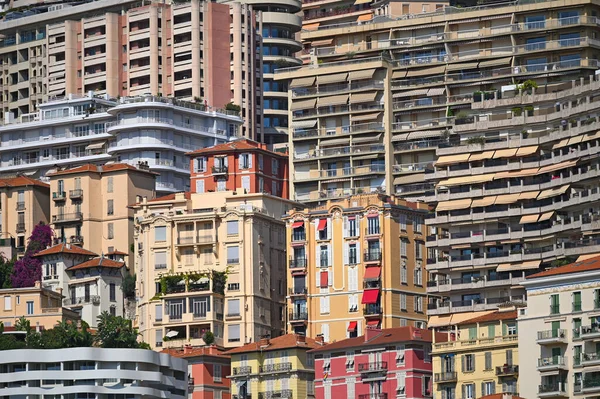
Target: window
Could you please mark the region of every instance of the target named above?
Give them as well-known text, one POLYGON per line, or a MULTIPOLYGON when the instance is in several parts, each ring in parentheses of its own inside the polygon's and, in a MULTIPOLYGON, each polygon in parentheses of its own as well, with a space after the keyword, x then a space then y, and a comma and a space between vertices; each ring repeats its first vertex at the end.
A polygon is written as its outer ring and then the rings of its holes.
POLYGON ((111 282, 109 285, 109 297, 111 302, 116 302, 116 286, 114 282, 111 282))
POLYGON ((400 271, 400 277, 401 283, 406 284, 407 284, 407 266, 401 266, 400 271))
POLYGON ((558 294, 554 294, 550 296, 550 314, 556 314, 560 313, 559 295, 558 294))
POLYGON ((396 347, 396 358, 395 356, 396 364, 399 365, 403 365, 405 362, 405 346, 403 345, 396 347))
POLYGON ((156 304, 155 307, 155 321, 162 321, 163 311, 162 309, 163 305, 161 304, 156 304))
POLYGON ((415 241, 414 243, 415 251, 415 255, 417 259, 422 259, 422 245, 419 241, 415 241))
POLYGON ((358 264, 358 253, 359 253, 356 242, 348 245, 348 260, 347 264, 354 265, 358 264))
POLYGON ((240 342, 240 325, 238 324, 228 325, 228 342, 240 342))
POLYGON ((226 180, 222 179, 221 179, 217 181, 217 191, 220 192, 226 191, 226 180))
MULTIPOLYGON (((321 333, 323 336, 325 342, 329 342, 329 324, 324 323, 324 324, 321 325, 321 333)), ((330 365, 330 361, 327 362, 329 368, 330 365)))
POLYGON ((416 267, 414 270, 414 277, 413 281, 414 285, 422 286, 422 270, 420 267, 416 267))
POLYGON ((33 315, 34 313, 34 302, 32 301, 28 301, 26 302, 27 310, 27 315, 33 315))
POLYGON ((482 382, 482 392, 481 394, 486 396, 489 395, 495 394, 495 382, 491 381, 487 381, 489 382, 482 382))
POLYGON ((238 235, 238 222, 237 220, 233 220, 231 221, 227 221, 227 235, 238 235))
POLYGON ((476 397, 475 388, 475 384, 464 384, 462 385, 463 395, 463 399, 475 399, 476 397))
POLYGON ((107 180, 107 193, 113 193, 113 177, 108 177, 107 180))
POLYGON ((238 299, 229 299, 227 302, 228 311, 227 312, 227 316, 231 317, 232 316, 239 316, 240 314, 240 300, 238 299))
POLYGON ((107 226, 107 239, 113 239, 114 237, 114 224, 112 223, 108 223, 107 226))
POLYGON ((247 153, 243 153, 245 154, 240 154, 239 161, 239 169, 248 169, 252 168, 252 159, 251 154, 247 153))
POLYGON ((354 312, 358 311, 358 294, 350 294, 349 296, 348 294, 349 308, 349 312, 354 312))
POLYGON ((160 252, 155 252, 154 256, 155 262, 155 270, 158 269, 166 269, 167 267, 167 254, 164 250, 160 252))
POLYGON ((351 267, 353 268, 348 268, 348 290, 351 291, 357 291, 358 289, 358 269, 355 267, 351 267))
POLYGON ((490 352, 485 352, 484 356, 485 358, 485 370, 491 370, 492 368, 492 353, 490 352))
POLYGON ((573 295, 573 312, 578 312, 582 310, 581 296, 581 292, 574 292, 573 295))
POLYGON ((307 393, 312 396, 314 396, 315 389, 314 388, 314 381, 310 380, 311 381, 307 381, 307 393))
POLYGON ((272 175, 278 175, 279 171, 279 161, 276 159, 272 159, 272 175))
POLYGON ((407 309, 407 298, 406 294, 402 293, 400 295, 400 309, 406 311, 407 309))
POLYGON ((373 235, 380 234, 380 232, 379 217, 377 216, 375 217, 368 217, 367 220, 368 221, 367 226, 367 234, 369 235, 373 235))
POLYGON ((512 350, 506 350, 506 364, 510 366, 514 365, 513 364, 513 354, 512 350))
POLYGON ((213 371, 213 381, 216 382, 221 382, 222 380, 222 366, 219 364, 214 364, 213 371))
POLYGON ((323 296, 325 297, 320 297, 320 313, 323 314, 328 314, 330 311, 330 298, 327 296, 323 296))
POLYGON ((407 217, 405 214, 401 214, 400 217, 400 226, 402 231, 406 231, 407 227, 407 217))
POLYGON ((165 242, 166 240, 166 226, 156 226, 155 229, 155 241, 158 242, 165 242))
POLYGON ((230 264, 238 264, 239 262, 239 246, 228 246, 227 249, 227 263, 230 264))
POLYGON ((204 193, 205 191, 204 184, 204 180, 199 179, 197 180, 196 181, 196 192, 199 193, 204 193))
POLYGON ((228 283, 227 288, 228 291, 239 291, 240 287, 240 284, 238 283, 228 283))
POLYGON ((206 171, 206 167, 207 161, 205 157, 194 158, 194 171, 197 173, 204 172, 206 171))
POLYGON ((244 192, 249 193, 251 189, 251 183, 250 176, 242 176, 241 182, 242 184, 242 188, 246 191, 244 192))
POLYGON ((259 171, 263 171, 264 162, 263 161, 263 155, 261 154, 258 155, 259 167, 259 171))
POLYGON ((414 298, 414 311, 417 312, 423 312, 423 297, 418 295, 415 295, 414 298))
POLYGON ((354 369, 355 362, 354 357, 354 352, 352 351, 348 351, 350 352, 346 352, 346 369, 349 370, 353 371, 354 369))
POLYGON ((408 242, 406 239, 402 238, 401 241, 401 256, 403 257, 407 257, 407 248, 408 242))
POLYGON ((113 215, 114 213, 114 202, 111 198, 110 200, 107 200, 107 215, 113 215))
POLYGON ((406 392, 406 374, 404 373, 398 373, 396 377, 397 382, 396 393, 397 396, 404 396, 406 392))
POLYGON ((471 372, 475 370, 475 357, 472 353, 467 355, 463 355, 462 358, 462 371, 465 372, 471 372))

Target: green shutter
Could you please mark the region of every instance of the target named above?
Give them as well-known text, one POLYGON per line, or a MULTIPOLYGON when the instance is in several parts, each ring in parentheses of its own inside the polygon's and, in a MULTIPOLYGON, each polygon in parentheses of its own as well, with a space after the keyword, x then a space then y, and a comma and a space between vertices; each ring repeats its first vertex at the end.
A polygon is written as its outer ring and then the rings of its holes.
POLYGON ((552 337, 556 338, 558 335, 560 328, 560 321, 553 321, 552 324, 552 337))
POLYGON ((494 338, 495 336, 495 325, 493 324, 489 325, 488 326, 488 338, 494 338))
POLYGON ((507 332, 508 327, 506 323, 503 323, 502 326, 502 334, 503 336, 507 336, 508 334, 508 330, 507 332))
POLYGON ((477 327, 469 327, 469 340, 476 340, 477 338, 477 327))

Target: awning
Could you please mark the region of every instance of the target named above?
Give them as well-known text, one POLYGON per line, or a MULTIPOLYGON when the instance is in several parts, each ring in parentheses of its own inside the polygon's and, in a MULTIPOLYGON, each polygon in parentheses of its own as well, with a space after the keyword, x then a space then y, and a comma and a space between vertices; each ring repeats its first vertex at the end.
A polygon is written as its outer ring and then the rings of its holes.
MULTIPOLYGON (((320 146, 323 147, 327 146, 340 145, 349 144, 350 140, 349 136, 348 138, 342 138, 327 140, 321 141, 320 146)), ((348 154, 343 154, 346 155, 348 154)))
POLYGON ((379 296, 379 289, 368 289, 363 291, 362 304, 373 304, 377 303, 379 296))
POLYGON ((327 219, 319 219, 319 222, 317 228, 318 231, 324 231, 327 225, 327 219))
POLYGON ((302 25, 302 30, 316 30, 319 28, 320 24, 321 23, 314 23, 310 24, 302 25))
POLYGON ((446 89, 444 88, 431 88, 427 93, 427 95, 430 96, 442 95, 444 94, 446 89))
POLYGON ((464 63, 448 64, 447 68, 445 69, 448 71, 454 71, 468 69, 474 69, 478 67, 478 62, 471 62, 469 63, 464 63))
POLYGON ((331 39, 326 39, 313 41, 310 43, 311 47, 317 47, 324 46, 328 46, 333 44, 333 38, 329 38, 331 39))
POLYGON ((451 323, 452 315, 434 315, 429 317, 428 326, 428 328, 443 327, 451 325, 451 323))
POLYGON ((380 321, 378 320, 368 320, 366 324, 368 328, 375 328, 379 326, 380 321))
POLYGON ((292 80, 289 86, 290 88, 303 87, 313 86, 316 79, 316 77, 312 76, 311 77, 297 78, 292 80))
POLYGON ((470 155, 469 153, 465 153, 463 154, 452 155, 444 156, 440 156, 435 162, 435 166, 446 165, 448 165, 458 163, 465 162, 469 160, 470 155))
POLYGON ((490 174, 478 175, 455 177, 440 181, 437 186, 454 186, 464 184, 477 184, 491 181, 494 179, 495 173, 490 174))
POLYGON ((302 109, 314 109, 316 104, 316 99, 314 98, 312 99, 303 100, 297 101, 293 101, 290 108, 292 111, 302 109))
POLYGON ((394 179, 393 184, 396 185, 404 185, 409 184, 420 183, 424 182, 424 173, 414 173, 416 174, 411 174, 403 176, 397 177, 394 179))
POLYGON ((349 332, 353 332, 357 330, 357 321, 351 321, 349 323, 347 331, 349 332))
POLYGON ((527 156, 533 154, 538 150, 538 146, 530 146, 528 147, 523 147, 518 149, 516 155, 519 156, 527 156))
POLYGON ((317 81, 319 85, 324 84, 337 83, 342 82, 346 82, 347 80, 348 74, 346 71, 345 73, 341 73, 328 75, 319 75, 317 81))
POLYGON ((355 80, 359 80, 372 79, 373 76, 376 70, 374 69, 368 69, 370 70, 365 70, 353 71, 349 73, 348 79, 352 81, 355 80))
POLYGON ((567 161, 552 165, 550 165, 540 168, 538 172, 540 174, 546 173, 562 169, 574 166, 577 164, 578 160, 579 159, 575 160, 567 161))
POLYGON ((595 257, 600 256, 600 253, 595 253, 593 254, 588 254, 582 255, 577 258, 576 262, 580 262, 584 260, 590 259, 595 257))
POLYGON ((483 152, 470 155, 469 160, 469 162, 474 161, 478 161, 482 160, 491 159, 493 156, 495 151, 491 150, 493 151, 485 151, 483 152))
POLYGON ((354 4, 355 5, 370 3, 373 0, 356 0, 354 4))
POLYGON ((500 204, 498 205, 505 204, 512 204, 518 201, 519 199, 520 194, 507 194, 505 195, 499 195, 496 197, 495 204, 500 204))
POLYGON ((421 69, 413 69, 409 70, 407 76, 410 77, 424 76, 438 74, 444 74, 447 67, 443 66, 439 66, 437 67, 421 69))
POLYGON ((420 131, 414 132, 409 134, 409 138, 408 139, 412 140, 426 138, 434 137, 438 137, 442 135, 444 131, 440 130, 429 130, 427 131, 420 131))
POLYGON ((303 120, 301 121, 292 121, 291 126, 292 128, 297 129, 306 129, 315 127, 317 123, 317 120, 303 120))
POLYGON ((373 15, 371 14, 365 14, 363 15, 362 15, 357 18, 357 22, 363 22, 370 21, 373 17, 373 15))
POLYGON ((567 145, 569 140, 568 138, 565 138, 552 146, 552 150, 553 149, 561 148, 567 145))
POLYGON ((90 277, 77 279, 73 279, 69 280, 68 285, 74 285, 92 282, 95 282, 100 278, 96 276, 97 277, 90 277))
POLYGON ((550 211, 552 212, 547 212, 541 215, 538 221, 539 222, 541 222, 549 219, 554 215, 554 211, 550 211))
POLYGON ((472 202, 471 199, 459 199, 461 200, 445 201, 439 202, 436 208, 437 212, 441 211, 456 210, 465 209, 470 207, 472 202))
POLYGON ((495 312, 496 311, 481 311, 479 312, 473 312, 457 313, 450 315, 433 315, 429 317, 428 328, 441 327, 453 325, 459 323, 478 317, 495 312))
POLYGON ((408 70, 405 69, 401 70, 393 71, 392 75, 392 79, 396 79, 403 78, 407 76, 407 71, 408 70))
POLYGON ((542 191, 537 198, 539 200, 556 196, 564 194, 567 191, 570 186, 569 184, 558 187, 542 191))
POLYGON ((302 221, 297 221, 293 223, 291 227, 292 229, 301 228, 299 227, 304 227, 304 222, 302 221))
POLYGON ((478 199, 473 200, 471 207, 475 208, 476 207, 484 207, 489 206, 494 204, 496 199, 496 196, 489 196, 491 197, 486 197, 478 199))
POLYGON ((600 131, 598 131, 594 133, 589 133, 586 135, 584 137, 582 141, 584 142, 600 138, 600 131))
POLYGON ((535 269, 539 268, 541 261, 539 260, 535 260, 531 261, 528 261, 520 263, 510 264, 500 264, 495 271, 500 272, 504 272, 520 270, 524 270, 535 269))
POLYGON ((570 138, 567 145, 571 145, 580 143, 583 139, 583 136, 581 135, 579 136, 577 136, 570 138))
POLYGON ((382 134, 380 133, 379 135, 366 137, 353 138, 352 141, 353 144, 364 143, 374 142, 378 142, 381 137, 382 134))
POLYGON ((509 149, 499 150, 495 151, 494 156, 493 154, 493 159, 504 158, 512 157, 516 155, 517 149, 515 148, 513 149, 509 149))
POLYGON ((85 150, 93 150, 102 149, 104 146, 106 142, 104 141, 102 142, 96 143, 88 145, 85 148, 85 150))
POLYGON ((507 58, 502 58, 493 60, 483 61, 479 63, 479 68, 486 67, 494 66, 509 65, 511 64, 512 57, 505 57, 507 58))
POLYGON ((374 120, 378 118, 381 114, 381 112, 377 112, 375 113, 365 114, 354 116, 352 116, 352 120, 353 122, 360 121, 374 120))
POLYGON ((533 176, 537 174, 539 169, 540 168, 529 168, 531 169, 517 170, 513 171, 501 172, 497 173, 494 179, 514 178, 519 177, 533 176))
POLYGON ((321 271, 320 274, 320 287, 323 288, 329 287, 328 286, 328 275, 329 275, 328 271, 321 271))
POLYGON ((529 192, 525 192, 520 194, 519 196, 519 200, 534 199, 539 195, 539 191, 533 191, 529 192))
POLYGON ((526 215, 521 217, 519 224, 523 224, 536 223, 540 215, 534 214, 536 215, 526 215))
MULTIPOLYGON (((349 96, 347 94, 345 95, 340 95, 328 97, 320 97, 318 106, 320 107, 338 105, 347 104, 349 96)), ((293 102, 292 105, 294 104, 293 102)))
POLYGON ((428 93, 428 89, 416 89, 414 90, 410 90, 393 94, 393 98, 412 97, 412 96, 425 95, 428 93))
POLYGON ((376 98, 378 93, 376 92, 366 92, 368 93, 363 93, 353 94, 351 99, 352 103, 371 102, 375 101, 376 98))
POLYGON ((365 273, 363 279, 366 280, 378 280, 380 276, 381 271, 381 267, 370 267, 366 268, 365 273))

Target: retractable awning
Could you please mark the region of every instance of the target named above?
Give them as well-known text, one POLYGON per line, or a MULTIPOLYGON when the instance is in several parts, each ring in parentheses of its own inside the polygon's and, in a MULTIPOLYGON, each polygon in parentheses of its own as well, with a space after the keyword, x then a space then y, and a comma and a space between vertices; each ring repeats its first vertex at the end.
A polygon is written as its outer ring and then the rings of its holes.
POLYGON ((357 321, 350 321, 347 330, 348 332, 352 332, 356 331, 357 327, 357 321))
POLYGON ((353 71, 349 73, 348 79, 352 81, 355 80, 359 80, 372 79, 373 76, 376 70, 374 69, 368 69, 370 70, 365 70, 353 71))
POLYGON ((461 200, 445 201, 439 202, 436 208, 436 211, 442 211, 457 210, 469 208, 471 206, 472 200, 470 199, 459 199, 461 200))
POLYGON ((379 298, 379 289, 368 289, 363 291, 362 304, 376 304, 379 298))
POLYGON ((301 228, 299 227, 304 227, 304 222, 302 221, 297 221, 293 223, 291 227, 293 228, 291 229, 301 228))
POLYGON ((521 217, 519 224, 525 224, 536 223, 538 220, 540 215, 534 214, 536 215, 526 215, 521 217))
POLYGON ((316 77, 312 76, 311 77, 297 78, 292 80, 289 86, 290 88, 303 87, 308 87, 314 85, 314 83, 316 79, 316 77))
POLYGON ((381 272, 381 267, 370 267, 366 268, 365 273, 363 279, 366 280, 378 280, 380 276, 381 272))
POLYGON ((319 219, 319 220, 317 228, 318 231, 324 231, 327 225, 327 219, 319 219))
POLYGON ((322 75, 318 76, 317 81, 319 85, 324 84, 337 83, 341 82, 345 82, 347 81, 348 73, 338 73, 340 74, 322 75))

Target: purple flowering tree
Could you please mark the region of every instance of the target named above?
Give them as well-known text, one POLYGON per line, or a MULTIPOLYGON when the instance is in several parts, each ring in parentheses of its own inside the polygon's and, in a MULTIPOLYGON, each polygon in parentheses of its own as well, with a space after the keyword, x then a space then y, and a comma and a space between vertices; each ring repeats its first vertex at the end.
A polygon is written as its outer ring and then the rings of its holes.
POLYGON ((41 281, 42 275, 42 263, 40 259, 33 256, 52 244, 54 233, 50 226, 41 222, 35 226, 29 239, 26 251, 23 258, 15 262, 13 273, 11 277, 12 287, 16 288, 25 287, 33 287, 36 281, 41 281))

